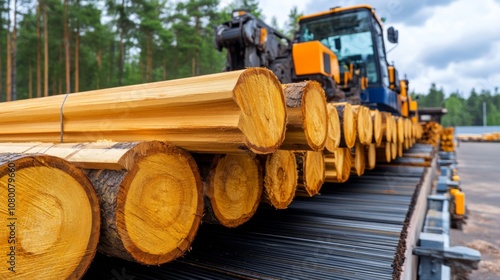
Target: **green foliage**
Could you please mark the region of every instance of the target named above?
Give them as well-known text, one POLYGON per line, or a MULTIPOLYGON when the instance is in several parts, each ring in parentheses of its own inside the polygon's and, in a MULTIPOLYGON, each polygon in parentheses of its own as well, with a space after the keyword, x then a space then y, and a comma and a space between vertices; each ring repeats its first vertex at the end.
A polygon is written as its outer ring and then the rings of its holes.
POLYGON ((418 98, 419 107, 445 107, 447 110, 447 114, 442 119, 442 124, 445 126, 479 126, 483 125, 483 101, 486 105, 487 117, 487 125, 491 125, 495 126, 500 125, 500 95, 497 88, 493 94, 487 90, 483 90, 479 93, 473 88, 467 98, 464 98, 460 93, 452 93, 446 98, 443 89, 437 89, 436 85, 432 84, 428 94, 418 94, 413 92, 411 95, 413 99, 418 98))

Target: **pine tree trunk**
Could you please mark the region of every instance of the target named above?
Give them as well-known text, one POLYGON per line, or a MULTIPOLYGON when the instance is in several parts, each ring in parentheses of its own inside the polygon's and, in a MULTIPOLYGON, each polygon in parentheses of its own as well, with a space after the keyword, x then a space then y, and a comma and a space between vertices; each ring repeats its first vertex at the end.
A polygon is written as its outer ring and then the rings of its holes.
POLYGON ((64 43, 65 65, 65 82, 66 88, 65 93, 70 93, 71 91, 71 80, 70 73, 71 69, 70 62, 71 58, 70 57, 70 42, 68 26, 68 20, 69 22, 68 13, 68 0, 65 0, 64 3, 64 43))
MULTIPOLYGON (((15 253, 15 263, 4 262, 3 267, 0 271, 0 279, 80 279, 88 268, 95 254, 99 239, 100 225, 100 213, 99 202, 95 191, 83 172, 66 161, 59 158, 45 155, 27 155, 9 153, 0 155, 0 186, 6 198, 0 201, 0 216, 4 224, 1 233, 5 238, 0 247, 3 254, 15 253), (9 270, 15 264, 15 273, 9 270), (57 265, 47 265, 56 261, 57 265), (11 233, 7 236, 9 228, 11 233), (7 242, 11 240, 16 242, 7 242)), ((10 259, 9 255, 3 255, 6 260, 10 259)))
MULTIPOLYGON (((74 64, 75 62, 74 71, 74 92, 79 92, 79 62, 80 42, 80 26, 78 18, 77 20, 76 26, 75 39, 75 58, 74 64)), ((79 7, 79 0, 77 0, 76 3, 77 7, 79 7)), ((99 69, 98 72, 99 74, 99 69)))
POLYGON ((12 99, 12 83, 11 79, 12 77, 11 70, 12 72, 11 59, 11 37, 9 27, 7 30, 7 41, 6 46, 7 44, 6 53, 6 101, 11 101, 12 99))
POLYGON ((45 1, 43 4, 43 27, 44 49, 44 96, 49 96, 49 59, 48 40, 49 40, 48 33, 48 20, 47 5, 45 1))
POLYGON ((12 84, 11 88, 12 88, 11 96, 11 100, 16 100, 17 98, 17 64, 16 66, 17 58, 17 0, 14 0, 13 22, 13 28, 11 44, 12 60, 11 65, 12 69, 11 72, 12 78, 11 82, 12 84))
POLYGON ((28 88, 28 97, 30 100, 33 96, 32 81, 33 77, 32 72, 32 63, 30 59, 29 66, 29 71, 28 75, 29 79, 28 88))
POLYGON ((40 17, 41 11, 40 12, 41 7, 40 0, 38 0, 37 13, 37 25, 36 29, 37 35, 37 51, 36 72, 36 95, 37 97, 41 97, 42 91, 41 87, 42 83, 41 76, 41 26, 40 28, 41 15, 40 17))

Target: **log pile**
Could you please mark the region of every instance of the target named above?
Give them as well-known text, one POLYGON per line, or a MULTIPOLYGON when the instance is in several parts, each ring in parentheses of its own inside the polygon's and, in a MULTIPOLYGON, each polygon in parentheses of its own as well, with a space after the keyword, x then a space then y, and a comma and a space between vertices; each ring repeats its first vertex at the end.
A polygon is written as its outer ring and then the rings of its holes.
POLYGON ((440 148, 442 151, 449 152, 453 152, 455 149, 455 141, 454 128, 452 127, 447 127, 442 130, 441 137, 441 141, 440 148))
POLYGON ((17 191, 24 194, 33 183, 30 195, 23 199, 32 200, 29 212, 22 219, 41 221, 18 229, 30 233, 23 241, 24 253, 17 256, 30 270, 20 270, 23 279, 30 279, 37 275, 48 275, 58 278, 81 278, 97 250, 107 255, 147 265, 160 265, 180 257, 188 251, 202 221, 232 228, 237 227, 250 220, 261 204, 266 203, 277 209, 286 209, 296 196, 313 196, 319 194, 324 182, 345 183, 351 175, 362 176, 366 169, 373 170, 378 162, 389 163, 413 145, 420 136, 427 136, 420 126, 400 117, 395 119, 391 114, 348 103, 327 103, 321 84, 309 81, 282 85, 269 69, 251 68, 245 70, 141 85, 131 86, 1 104, 0 119, 0 184, 6 184, 12 163, 16 165, 20 181, 17 191), (66 252, 56 268, 41 267, 46 258, 61 258, 52 252, 66 252), (50 218, 42 211, 43 207, 61 215, 50 218))

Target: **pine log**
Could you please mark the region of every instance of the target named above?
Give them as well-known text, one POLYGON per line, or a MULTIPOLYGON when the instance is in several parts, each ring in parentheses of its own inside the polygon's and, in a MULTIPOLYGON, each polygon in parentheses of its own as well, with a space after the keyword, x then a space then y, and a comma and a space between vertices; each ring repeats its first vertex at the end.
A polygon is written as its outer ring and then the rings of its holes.
POLYGON ((376 166, 377 157, 376 154, 376 145, 377 144, 373 143, 365 147, 366 153, 366 169, 369 170, 373 170, 376 166))
POLYGON ((392 160, 392 143, 383 143, 381 146, 376 148, 376 162, 385 163, 390 163, 392 160))
POLYGON ((261 200, 263 189, 263 173, 259 162, 253 154, 230 154, 213 156, 207 172, 203 171, 201 163, 199 163, 204 185, 205 198, 206 209, 203 221, 210 223, 216 223, 231 228, 241 225, 249 220, 255 213, 261 200))
POLYGON ((298 180, 296 158, 294 152, 285 150, 279 150, 267 156, 265 163, 264 188, 263 201, 267 202, 277 209, 286 209, 293 199, 297 188, 298 180))
POLYGON ((326 106, 335 106, 337 110, 339 118, 339 121, 341 129, 341 135, 340 140, 339 147, 346 148, 350 148, 354 147, 356 139, 357 129, 357 122, 351 104, 347 103, 330 103, 326 106))
POLYGON ((391 115, 390 119, 392 128, 391 133, 392 131, 391 143, 396 143, 398 140, 398 125, 395 117, 391 115))
POLYGON ((395 143, 391 143, 391 156, 392 160, 396 159, 398 156, 398 144, 397 142, 395 143))
POLYGON ((367 107, 359 105, 352 106, 352 107, 357 124, 356 123, 358 140, 360 141, 362 145, 367 145, 371 143, 373 139, 373 125, 371 117, 370 111, 367 107))
POLYGON ((393 118, 391 114, 387 112, 381 112, 382 122, 382 142, 392 142, 393 130, 393 118))
POLYGON ((372 116, 373 130, 373 138, 372 143, 376 143, 376 146, 380 146, 382 142, 383 137, 382 122, 382 116, 381 112, 376 109, 374 110, 370 110, 371 118, 372 116))
POLYGON ((403 146, 404 148, 404 143, 399 143, 398 141, 397 146, 397 157, 402 157, 403 155, 403 150, 404 152, 403 146))
POLYGON ((307 196, 311 197, 318 194, 325 180, 325 160, 324 156, 322 152, 304 151, 295 152, 296 161, 298 169, 298 183, 297 188, 296 195, 301 196, 307 196))
POLYGON ((324 148, 327 135, 328 123, 327 118, 326 99, 324 91, 320 84, 314 81, 305 81, 299 83, 283 84, 283 90, 286 100, 288 122, 286 128, 285 140, 279 149, 298 150, 307 150, 320 151, 324 148))
POLYGON ((3 103, 0 115, 0 142, 24 142, 31 141, 52 142, 86 142, 106 139, 118 142, 159 140, 166 141, 191 151, 210 152, 236 152, 249 149, 256 153, 270 153, 275 151, 284 140, 286 120, 286 107, 282 87, 275 75, 269 70, 261 68, 251 68, 245 70, 167 81, 62 95, 3 103), (63 122, 61 122, 61 110, 63 114, 63 122), (64 132, 61 136, 61 127, 64 132))
POLYGON ((352 164, 351 169, 351 174, 359 176, 361 176, 364 174, 366 166, 366 154, 364 146, 358 141, 355 145, 355 146, 351 151, 351 160, 352 164))
POLYGON ((328 117, 328 132, 326 141, 325 146, 327 152, 333 153, 339 147, 341 138, 341 128, 338 111, 336 107, 330 104, 327 105, 328 117))
POLYGON ((397 125, 397 142, 399 143, 403 143, 405 136, 405 131, 404 118, 402 117, 398 117, 396 121, 397 125))
POLYGON ((325 154, 325 181, 333 183, 341 183, 345 182, 349 179, 351 167, 351 163, 350 148, 338 148, 334 153, 330 154, 325 154))
POLYGON ((45 155, 10 154, 0 154, 0 194, 2 198, 0 204, 0 216, 3 222, 3 228, 0 232, 0 236, 2 240, 0 247, 4 261, 0 273, 0 279, 80 279, 88 268, 95 254, 99 238, 100 224, 100 215, 99 202, 94 189, 82 171, 62 159, 45 155))
POLYGON ((114 143, 109 150, 122 150, 121 156, 116 152, 104 153, 100 155, 110 161, 122 164, 124 168, 120 170, 98 169, 85 169, 85 172, 98 192, 102 210, 103 228, 98 250, 105 254, 149 265, 157 265, 171 261, 183 255, 190 247, 201 221, 203 210, 203 201, 202 186, 197 166, 193 159, 189 154, 178 148, 158 141, 135 143, 114 143))

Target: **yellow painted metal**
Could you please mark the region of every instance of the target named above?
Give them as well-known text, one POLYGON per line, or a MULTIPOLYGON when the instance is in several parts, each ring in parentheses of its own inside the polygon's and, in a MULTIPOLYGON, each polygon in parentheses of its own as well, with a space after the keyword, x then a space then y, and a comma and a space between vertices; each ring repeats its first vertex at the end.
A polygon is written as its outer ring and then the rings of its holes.
POLYGON ((450 192, 452 196, 453 194, 455 205, 455 214, 458 215, 464 215, 465 213, 465 193, 464 193, 457 189, 451 189, 450 192))
POLYGON ((336 55, 327 47, 318 41, 311 41, 309 42, 297 43, 293 45, 292 50, 293 61, 296 73, 297 76, 317 74, 321 74, 327 76, 332 76, 336 83, 340 85, 340 75, 338 59, 336 55), (325 67, 324 54, 326 53, 330 60, 330 73, 325 72, 325 67))
POLYGON ((368 9, 373 15, 377 22, 381 28, 383 27, 382 22, 378 16, 376 14, 374 9, 369 5, 364 4, 362 5, 356 5, 345 7, 339 7, 331 9, 327 11, 312 14, 299 17, 299 23, 301 22, 300 21, 317 17, 325 16, 326 15, 338 13, 348 11, 359 9, 368 9))

